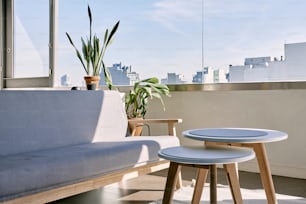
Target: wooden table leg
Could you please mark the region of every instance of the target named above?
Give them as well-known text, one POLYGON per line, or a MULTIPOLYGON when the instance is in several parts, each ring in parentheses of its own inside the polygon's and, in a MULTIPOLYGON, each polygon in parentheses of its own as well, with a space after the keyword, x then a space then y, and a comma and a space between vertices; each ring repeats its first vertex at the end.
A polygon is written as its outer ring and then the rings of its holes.
POLYGON ((182 175, 180 170, 178 173, 178 176, 176 184, 176 189, 179 189, 183 187, 182 180, 182 175))
POLYGON ((231 163, 233 164, 225 164, 223 165, 225 170, 227 174, 227 176, 228 182, 230 187, 233 200, 235 204, 242 204, 243 202, 241 193, 239 180, 237 172, 237 167, 236 163, 231 163))
POLYGON ((255 144, 250 144, 250 146, 252 146, 255 152, 259 168, 260 172, 261 179, 263 186, 264 187, 268 203, 269 204, 276 204, 278 203, 276 198, 274 185, 273 182, 270 168, 266 152, 265 145, 262 143, 257 143, 255 144))
POLYGON ((216 165, 210 165, 210 203, 213 204, 217 204, 217 169, 216 165))
POLYGON ((257 161, 259 168, 262 184, 265 191, 268 204, 277 204, 278 202, 276 198, 275 190, 274 186, 271 172, 269 164, 265 146, 264 143, 248 143, 250 144, 242 143, 230 143, 231 145, 238 146, 248 147, 253 148, 254 152, 255 152, 257 161))
POLYGON ((180 164, 174 162, 170 162, 170 166, 168 172, 167 180, 165 188, 165 190, 163 198, 162 204, 170 204, 172 201, 173 196, 176 182, 180 171, 181 169, 181 165, 178 165, 180 164))
POLYGON ((208 167, 198 168, 198 173, 195 186, 192 200, 192 204, 199 204, 201 199, 202 191, 203 193, 204 184, 206 180, 208 172, 208 167))

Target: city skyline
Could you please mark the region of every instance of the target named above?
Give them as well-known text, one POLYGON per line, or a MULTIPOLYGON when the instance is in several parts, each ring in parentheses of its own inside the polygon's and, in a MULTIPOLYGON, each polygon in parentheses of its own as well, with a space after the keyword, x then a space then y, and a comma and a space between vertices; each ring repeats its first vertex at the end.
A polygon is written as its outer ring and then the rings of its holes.
MULTIPOLYGON (((227 72, 223 69, 217 69, 208 66, 203 68, 203 69, 192 74, 193 79, 192 82, 186 82, 183 78, 181 73, 173 72, 167 72, 166 77, 164 78, 160 78, 160 82, 164 84, 174 84, 197 83, 231 83, 257 82, 280 81, 304 81, 306 78, 305 60, 306 50, 306 42, 300 42, 296 43, 289 43, 284 45, 284 51, 285 55, 280 56, 279 58, 270 56, 252 57, 244 57, 244 63, 235 65, 230 65, 227 72)), ((140 74, 133 70, 131 65, 127 66, 121 63, 114 63, 112 67, 107 67, 113 77, 113 81, 114 85, 133 85, 132 81, 122 83, 119 75, 123 76, 127 79, 129 76, 137 76, 138 79, 133 79, 134 82, 145 78, 138 78, 140 74)), ((104 77, 102 73, 101 80, 103 81, 104 77)))

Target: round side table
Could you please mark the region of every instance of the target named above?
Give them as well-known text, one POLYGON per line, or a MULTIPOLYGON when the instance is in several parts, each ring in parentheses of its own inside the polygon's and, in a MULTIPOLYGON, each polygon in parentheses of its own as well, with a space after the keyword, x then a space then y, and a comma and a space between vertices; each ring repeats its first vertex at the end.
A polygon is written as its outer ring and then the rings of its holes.
MULTIPOLYGON (((170 165, 168 173, 166 185, 162 204, 167 204, 171 203, 176 182, 181 166, 191 166, 199 169, 196 183, 194 191, 192 200, 192 204, 196 204, 200 203, 201 196, 208 171, 210 170, 210 197, 211 203, 216 204, 217 202, 217 180, 216 165, 221 164, 225 165, 249 160, 255 157, 255 153, 251 149, 238 147, 220 146, 190 147, 179 146, 177 147, 172 147, 163 149, 159 151, 159 157, 170 161, 170 165)), ((234 203, 242 203, 242 199, 240 190, 240 186, 238 180, 238 176, 231 182, 236 182, 235 189, 231 189, 233 195, 234 203)))
MULTIPOLYGON (((183 135, 188 138, 201 141, 205 141, 207 145, 226 145, 247 147, 252 148, 255 152, 260 172, 261 180, 266 194, 267 200, 269 204, 277 204, 276 196, 270 168, 266 151, 264 143, 273 142, 284 140, 288 138, 287 133, 279 131, 273 130, 261 129, 239 128, 204 128, 200 129, 196 129, 184 131, 183 135)), ((234 177, 237 170, 236 165, 230 165, 231 169, 236 169, 233 171, 228 172, 229 177, 234 177)))

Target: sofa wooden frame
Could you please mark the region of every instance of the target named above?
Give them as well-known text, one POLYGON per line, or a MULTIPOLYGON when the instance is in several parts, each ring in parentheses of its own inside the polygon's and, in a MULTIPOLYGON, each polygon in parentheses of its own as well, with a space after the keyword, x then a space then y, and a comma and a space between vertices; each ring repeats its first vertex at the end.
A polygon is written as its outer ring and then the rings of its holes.
MULTIPOLYGON (((20 197, 10 200, 5 201, 0 203, 7 204, 25 204, 23 203, 39 204, 46 203, 69 197, 75 195, 97 189, 106 185, 128 179, 151 173, 168 168, 169 166, 169 161, 163 160, 139 166, 118 171, 107 174, 94 178, 89 179, 81 182, 60 187, 20 197)), ((136 123, 142 123, 140 124, 149 123, 164 123, 168 124, 168 135, 176 136, 176 130, 175 125, 182 122, 182 119, 147 119, 140 122, 133 121, 129 121, 129 123, 133 123, 137 125, 136 123)), ((181 178, 176 186, 181 187, 181 178)))

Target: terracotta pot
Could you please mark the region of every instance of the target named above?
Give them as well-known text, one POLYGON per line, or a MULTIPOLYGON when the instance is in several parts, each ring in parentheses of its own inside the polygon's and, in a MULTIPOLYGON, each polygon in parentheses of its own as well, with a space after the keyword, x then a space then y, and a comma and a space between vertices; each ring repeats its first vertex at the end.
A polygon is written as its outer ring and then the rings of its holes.
MULTIPOLYGON (((133 123, 128 123, 128 126, 131 136, 141 136, 143 127, 143 123, 139 123, 136 125, 133 123)), ((142 119, 143 121, 143 118, 131 118, 128 120, 136 120, 140 122, 141 122, 142 119)))
POLYGON ((100 76, 85 76, 84 79, 86 83, 86 86, 88 90, 94 90, 98 89, 100 80, 100 76))

